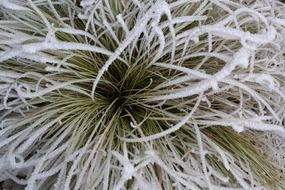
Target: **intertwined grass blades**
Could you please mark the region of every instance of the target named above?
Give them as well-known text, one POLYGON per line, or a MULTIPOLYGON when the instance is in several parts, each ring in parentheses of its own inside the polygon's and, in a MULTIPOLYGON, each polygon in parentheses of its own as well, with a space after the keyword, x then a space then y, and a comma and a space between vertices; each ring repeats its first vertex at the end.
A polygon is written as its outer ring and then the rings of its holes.
POLYGON ((250 1, 188 0, 169 1, 109 0, 41 0, 11 1, 5 0, 0 2, 0 98, 1 102, 0 113, 0 181, 12 180, 29 190, 42 189, 200 189, 285 189, 284 178, 281 168, 285 165, 280 159, 285 149, 275 149, 274 139, 284 139, 284 106, 285 102, 284 75, 284 5, 277 1, 261 0, 250 1), (277 157, 261 153, 269 150, 279 150, 277 157))

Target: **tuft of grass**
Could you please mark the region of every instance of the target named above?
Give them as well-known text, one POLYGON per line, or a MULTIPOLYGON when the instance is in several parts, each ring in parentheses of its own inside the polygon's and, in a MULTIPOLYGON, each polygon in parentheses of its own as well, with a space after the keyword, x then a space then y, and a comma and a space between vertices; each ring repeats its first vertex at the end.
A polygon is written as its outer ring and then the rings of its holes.
POLYGON ((284 36, 284 4, 267 0, 261 1, 180 1, 150 0, 142 1, 84 0, 80 1, 72 0, 0 1, 0 181, 7 184, 13 181, 27 190, 42 189, 66 190, 71 189, 238 189, 284 189, 284 175, 280 170, 285 164, 261 153, 269 150, 280 151, 279 160, 285 149, 276 149, 274 141, 285 137, 284 120, 284 36))

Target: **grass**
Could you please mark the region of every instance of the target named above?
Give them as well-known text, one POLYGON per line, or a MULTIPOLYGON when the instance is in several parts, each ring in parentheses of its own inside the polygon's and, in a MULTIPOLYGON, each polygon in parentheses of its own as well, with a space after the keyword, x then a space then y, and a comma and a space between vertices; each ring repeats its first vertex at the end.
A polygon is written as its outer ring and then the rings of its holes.
POLYGON ((282 45, 282 22, 276 22, 275 17, 284 20, 281 9, 285 6, 280 2, 262 1, 244 5, 236 1, 188 1, 110 1, 106 0, 97 2, 62 0, 58 1, 42 0, 37 1, 27 0, 13 5, 2 3, 0 9, 0 128, 0 172, 0 180, 4 183, 12 180, 29 190, 36 189, 210 189, 284 189, 284 173, 278 171, 284 166, 261 152, 274 147, 272 140, 284 137, 285 132, 283 124, 284 84, 283 65, 275 66, 282 63, 284 49, 282 45), (269 139, 264 139, 261 134, 274 133, 269 139))

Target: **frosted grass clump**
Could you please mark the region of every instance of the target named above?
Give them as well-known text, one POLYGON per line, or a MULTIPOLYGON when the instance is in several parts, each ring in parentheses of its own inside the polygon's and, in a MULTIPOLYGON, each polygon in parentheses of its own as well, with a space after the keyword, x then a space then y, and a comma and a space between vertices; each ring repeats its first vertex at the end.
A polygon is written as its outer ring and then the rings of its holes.
POLYGON ((126 189, 208 189, 212 190, 235 189, 285 189, 284 174, 285 136, 285 73, 285 5, 278 1, 264 0, 186 0, 171 1, 163 0, 124 0, 120 1, 110 0, 24 0, 2 0, 0 6, 0 180, 7 189, 14 183, 15 189, 40 190, 53 189, 57 190, 126 189))

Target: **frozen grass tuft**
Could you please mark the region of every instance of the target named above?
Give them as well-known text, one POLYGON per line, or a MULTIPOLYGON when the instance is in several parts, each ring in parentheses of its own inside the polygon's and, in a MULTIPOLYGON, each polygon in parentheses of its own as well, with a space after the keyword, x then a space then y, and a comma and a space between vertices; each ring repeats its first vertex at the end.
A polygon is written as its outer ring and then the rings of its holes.
POLYGON ((278 1, 262 0, 204 0, 144 0, 81 0, 24 0, 2 0, 0 4, 0 169, 0 181, 7 190, 14 182, 14 188, 37 189, 74 190, 106 189, 189 189, 193 190, 206 189, 214 190, 233 189, 285 189, 284 173, 285 103, 285 5, 278 1))

